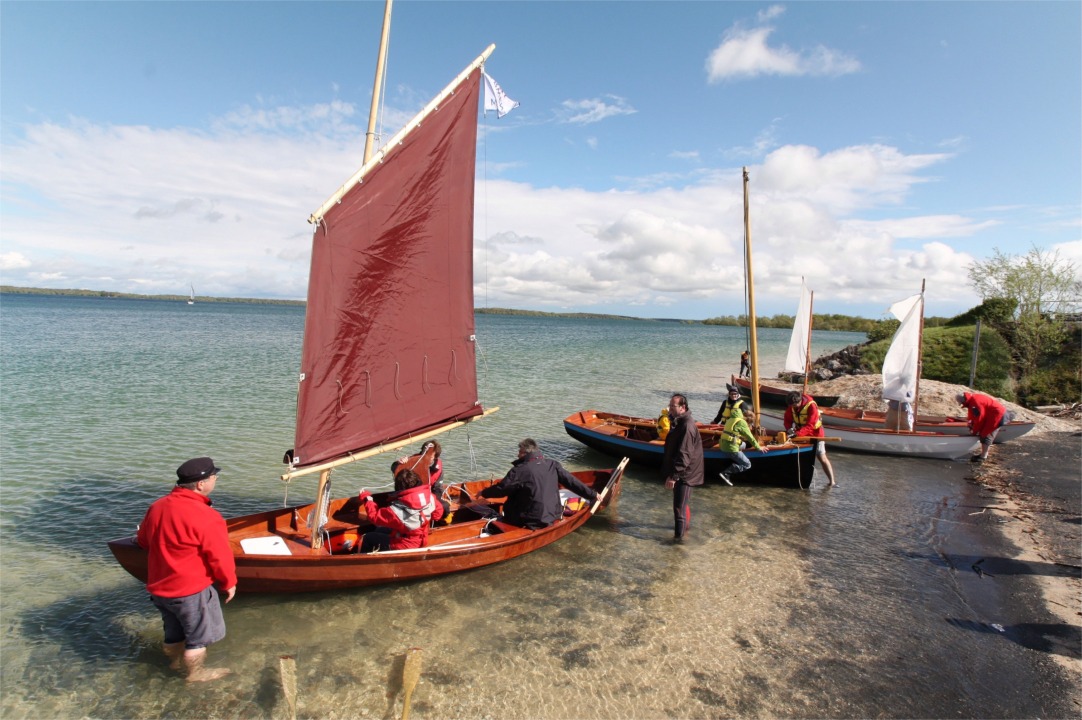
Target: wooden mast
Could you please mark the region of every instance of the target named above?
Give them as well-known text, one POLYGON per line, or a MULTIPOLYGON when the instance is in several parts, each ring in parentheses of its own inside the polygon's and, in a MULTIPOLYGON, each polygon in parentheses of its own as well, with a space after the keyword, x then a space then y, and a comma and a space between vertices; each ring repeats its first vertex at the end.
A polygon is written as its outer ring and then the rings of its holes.
POLYGON ((375 137, 375 129, 378 115, 380 96, 387 52, 393 0, 386 0, 383 23, 375 74, 374 86, 370 108, 370 115, 365 140, 363 159, 362 164, 367 164, 372 155, 375 137))
POLYGON ((759 435, 761 430, 759 421, 760 415, 759 380, 756 317, 754 293, 749 206, 749 193, 748 189, 749 175, 747 167, 743 167, 743 191, 745 242, 745 264, 747 275, 748 312, 751 362, 751 392, 753 415, 751 426, 754 434, 759 435))
POLYGON ((916 368, 917 370, 914 391, 914 401, 912 405, 912 409, 914 420, 918 414, 919 396, 919 386, 923 368, 922 355, 924 316, 925 291, 926 279, 922 279, 922 285, 920 301, 921 308, 920 327, 918 338, 918 348, 916 368))
POLYGON ((813 323, 814 291, 809 291, 809 310, 806 352, 802 395, 807 395, 808 379, 812 363, 811 358, 811 342, 813 323))
MULTIPOLYGON (((375 136, 375 128, 378 115, 380 95, 387 51, 391 18, 392 0, 386 0, 379 51, 377 60, 368 126, 365 138, 364 152, 362 165, 367 165, 372 155, 375 136)), ((320 510, 319 502, 328 491, 327 486, 330 480, 331 468, 325 468, 320 471, 319 481, 317 489, 317 504, 314 511, 315 515, 312 523, 310 541, 312 549, 317 550, 322 547, 321 524, 318 514, 320 510)))

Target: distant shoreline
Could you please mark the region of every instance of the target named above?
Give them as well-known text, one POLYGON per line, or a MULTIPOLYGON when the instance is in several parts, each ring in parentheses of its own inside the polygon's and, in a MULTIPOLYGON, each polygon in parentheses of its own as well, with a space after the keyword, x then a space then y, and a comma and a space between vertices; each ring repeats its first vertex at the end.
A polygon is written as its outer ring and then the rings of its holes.
MULTIPOLYGON (((504 308, 473 308, 476 315, 496 315, 632 321, 671 323, 691 325, 717 325, 743 327, 742 318, 733 317, 711 318, 700 320, 673 318, 648 318, 624 315, 582 312, 570 312, 564 313, 504 308)), ((20 287, 0 284, 0 294, 120 299, 178 302, 188 302, 188 295, 149 295, 109 291, 20 287)), ((306 300, 219 297, 201 296, 196 295, 195 303, 258 304, 305 307, 306 300)), ((835 320, 852 321, 842 323, 853 327, 831 328, 846 331, 867 332, 869 325, 878 322, 864 318, 832 315, 835 320)), ((759 318, 760 327, 792 328, 793 318, 786 316, 775 316, 771 318, 759 318)))
MULTIPOLYGON (((106 291, 70 289, 35 288, 0 285, 0 295, 6 294, 120 299, 157 301, 188 302, 188 295, 151 295, 106 291)), ((553 317, 682 323, 687 324, 702 324, 703 321, 671 318, 643 318, 621 315, 577 312, 563 313, 502 308, 475 308, 474 313, 479 314, 544 317, 553 317)), ((196 303, 226 303, 283 305, 304 307, 307 301, 276 299, 217 297, 198 296, 194 297, 196 303)))

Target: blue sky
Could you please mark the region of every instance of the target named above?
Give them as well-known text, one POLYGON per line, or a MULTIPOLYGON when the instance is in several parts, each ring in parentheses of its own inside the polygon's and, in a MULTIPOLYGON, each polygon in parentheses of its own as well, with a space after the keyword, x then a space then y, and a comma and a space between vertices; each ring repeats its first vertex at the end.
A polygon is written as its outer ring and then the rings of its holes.
MULTIPOLYGON (((741 166, 750 168, 757 314, 795 313, 802 275, 815 293, 815 311, 878 317, 927 279, 928 315, 953 315, 979 303, 967 281, 967 267, 998 250, 1020 255, 1037 245, 1082 268, 1082 4, 1075 2, 398 2, 394 5, 383 129, 388 138, 491 42, 498 45, 486 68, 521 106, 503 119, 481 117, 475 235, 476 305, 698 319, 743 312, 741 166)), ((0 3, 0 274, 3 284, 181 294, 193 282, 200 295, 301 299, 305 296, 311 235, 307 217, 360 166, 383 2, 4 2, 0 3)))

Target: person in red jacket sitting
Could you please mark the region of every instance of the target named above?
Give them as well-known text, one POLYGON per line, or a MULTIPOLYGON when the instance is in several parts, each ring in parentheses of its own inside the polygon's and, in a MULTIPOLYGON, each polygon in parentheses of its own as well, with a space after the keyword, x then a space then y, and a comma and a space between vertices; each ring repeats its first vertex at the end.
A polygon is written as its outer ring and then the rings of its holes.
MULTIPOLYGON (((824 437, 825 433, 817 404, 810 396, 794 391, 787 395, 787 406, 783 420, 786 431, 790 437, 824 437)), ((821 440, 816 443, 816 454, 829 481, 829 487, 836 487, 833 469, 826 453, 826 442, 821 440)))
POLYGON ((443 517, 443 508, 433 496, 430 486, 415 472, 407 467, 398 471, 395 476, 395 492, 388 507, 380 507, 372 498, 369 490, 362 490, 358 497, 370 522, 376 525, 377 529, 364 534, 361 540, 359 552, 366 553, 378 550, 394 550, 426 547, 430 523, 443 517))
POLYGON ((207 646, 224 638, 226 631, 217 585, 228 603, 235 595, 237 584, 234 556, 230 546, 226 524, 220 513, 212 508, 209 496, 216 486, 219 469, 208 456, 188 460, 177 469, 178 481, 171 492, 151 505, 138 529, 136 541, 148 553, 148 573, 147 588, 153 603, 160 611, 164 627, 164 651, 174 670, 186 669, 188 682, 215 680, 229 673, 225 668, 204 668, 207 646))
POLYGON ((968 411, 968 423, 971 433, 980 437, 981 450, 979 454, 971 457, 971 462, 982 462, 986 460, 1000 428, 1011 420, 1011 416, 1004 405, 988 395, 966 392, 956 395, 957 402, 968 411))
POLYGON ((441 458, 442 447, 438 441, 428 441, 422 447, 420 453, 410 456, 402 457, 394 461, 391 466, 393 476, 397 474, 400 469, 409 469, 415 472, 421 479, 422 483, 429 486, 435 499, 443 508, 442 516, 445 524, 450 522, 450 503, 443 498, 444 487, 441 481, 443 473, 443 466, 441 458))

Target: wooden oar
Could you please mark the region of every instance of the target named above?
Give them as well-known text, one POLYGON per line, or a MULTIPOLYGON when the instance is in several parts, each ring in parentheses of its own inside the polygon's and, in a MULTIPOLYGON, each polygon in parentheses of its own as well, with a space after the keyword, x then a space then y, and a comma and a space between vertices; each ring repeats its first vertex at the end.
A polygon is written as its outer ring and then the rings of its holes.
POLYGON ((621 461, 610 477, 608 482, 603 490, 598 496, 590 510, 591 515, 595 514, 614 483, 614 480, 618 479, 623 473, 625 468, 630 459, 625 457, 621 461))
POLYGON ((411 697, 414 689, 418 683, 421 671, 421 661, 422 649, 418 647, 414 647, 407 650, 403 666, 402 677, 402 682, 404 694, 402 720, 408 720, 409 714, 411 697))

